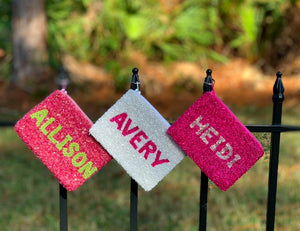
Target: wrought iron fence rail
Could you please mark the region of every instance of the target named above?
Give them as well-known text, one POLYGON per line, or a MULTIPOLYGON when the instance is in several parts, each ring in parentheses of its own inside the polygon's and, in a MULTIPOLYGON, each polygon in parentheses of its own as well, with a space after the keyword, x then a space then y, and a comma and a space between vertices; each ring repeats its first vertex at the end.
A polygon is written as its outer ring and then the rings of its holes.
POLYGON ((244 125, 250 130, 248 131, 255 132, 264 132, 269 133, 280 132, 287 132, 300 131, 300 126, 282 125, 244 125))

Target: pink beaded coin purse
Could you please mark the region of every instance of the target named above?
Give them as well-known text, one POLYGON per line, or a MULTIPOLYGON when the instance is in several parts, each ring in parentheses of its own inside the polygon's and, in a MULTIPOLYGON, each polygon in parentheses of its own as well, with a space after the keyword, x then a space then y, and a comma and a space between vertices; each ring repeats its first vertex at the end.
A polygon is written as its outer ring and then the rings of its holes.
POLYGON ((167 131, 167 132, 174 140, 193 160, 200 168, 221 190, 225 191, 230 187, 245 173, 254 165, 259 158, 263 156, 264 151, 261 145, 249 131, 236 117, 228 108, 216 95, 214 91, 204 93, 202 97, 197 100, 167 131))
POLYGON ((67 94, 65 90, 56 90, 43 101, 26 114, 15 126, 16 131, 20 137, 29 147, 34 153, 48 168, 65 188, 70 191, 75 190, 112 159, 93 137, 89 135, 89 130, 93 125, 92 121, 88 118, 78 106, 67 94))

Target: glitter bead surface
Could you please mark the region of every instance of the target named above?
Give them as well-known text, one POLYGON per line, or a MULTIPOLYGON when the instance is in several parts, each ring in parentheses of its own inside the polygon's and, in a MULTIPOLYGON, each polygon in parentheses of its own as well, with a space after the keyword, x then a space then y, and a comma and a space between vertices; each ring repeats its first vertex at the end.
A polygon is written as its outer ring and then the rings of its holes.
POLYGON ((92 136, 89 135, 89 130, 93 124, 92 122, 72 99, 64 90, 56 90, 43 101, 26 114, 15 126, 16 131, 20 137, 29 147, 34 153, 48 168, 65 188, 70 191, 74 190, 84 183, 88 179, 111 160, 111 157, 92 136))
POLYGON ((130 90, 120 98, 92 127, 90 132, 113 157, 127 172, 135 181, 147 191, 151 190, 156 185, 186 156, 178 146, 169 136, 166 132, 170 125, 145 98, 135 91, 130 90))
POLYGON ((169 128, 167 132, 174 140, 193 160, 200 168, 221 190, 225 191, 230 187, 245 173, 249 170, 264 153, 262 146, 249 131, 216 95, 215 92, 207 92, 200 98, 169 128))

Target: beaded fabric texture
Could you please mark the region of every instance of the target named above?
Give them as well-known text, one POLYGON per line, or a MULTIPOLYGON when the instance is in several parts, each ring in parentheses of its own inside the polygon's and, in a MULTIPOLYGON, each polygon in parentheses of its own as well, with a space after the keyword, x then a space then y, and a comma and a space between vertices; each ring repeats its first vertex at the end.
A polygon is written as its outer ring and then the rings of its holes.
POLYGON ((262 146, 249 131, 217 96, 214 91, 205 93, 169 128, 167 132, 174 140, 193 160, 200 168, 221 190, 225 191, 230 187, 262 157, 264 153, 262 146))
POLYGON ((146 99, 137 92, 133 90, 129 90, 93 125, 90 132, 113 157, 127 172, 135 181, 147 191, 151 190, 155 186, 185 157, 184 153, 169 136, 166 132, 170 125, 156 110, 146 99))
POLYGON ((88 118, 74 101, 67 94, 65 90, 56 90, 43 101, 26 114, 15 126, 16 131, 20 137, 29 147, 39 159, 43 162, 59 181, 67 190, 72 191, 76 189, 112 159, 110 155, 105 151, 93 137, 89 135, 89 130, 93 125, 92 121, 88 118))

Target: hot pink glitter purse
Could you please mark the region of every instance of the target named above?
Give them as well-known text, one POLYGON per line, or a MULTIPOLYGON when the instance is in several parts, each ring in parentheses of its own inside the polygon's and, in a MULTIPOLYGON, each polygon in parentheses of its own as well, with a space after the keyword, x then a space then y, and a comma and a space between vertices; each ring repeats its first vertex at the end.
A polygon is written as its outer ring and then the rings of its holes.
POLYGON ((15 129, 18 134, 34 153, 49 169, 66 189, 70 191, 74 190, 81 185, 94 174, 112 159, 107 153, 89 133, 89 129, 92 127, 93 123, 83 112, 78 106, 67 94, 64 90, 56 90, 43 101, 26 114, 22 119, 17 122, 15 129))
POLYGON ((249 170, 264 153, 262 146, 248 130, 216 95, 214 91, 204 93, 202 97, 197 100, 168 130, 167 132, 175 141, 193 160, 200 168, 221 190, 225 191, 235 183, 245 172, 249 170))

